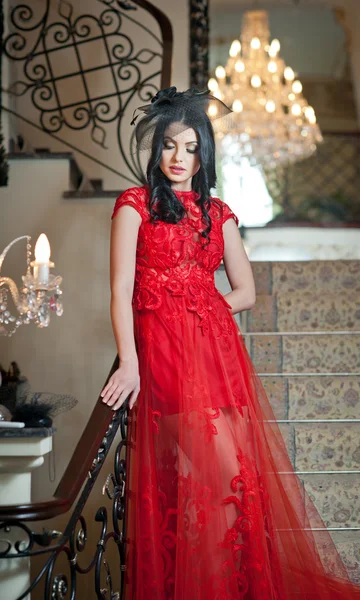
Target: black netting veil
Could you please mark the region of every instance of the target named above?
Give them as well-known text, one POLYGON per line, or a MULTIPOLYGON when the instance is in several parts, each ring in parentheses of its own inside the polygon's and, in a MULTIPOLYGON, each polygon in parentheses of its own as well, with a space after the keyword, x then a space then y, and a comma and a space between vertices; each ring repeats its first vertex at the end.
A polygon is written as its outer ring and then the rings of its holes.
POLYGON ((131 124, 136 126, 135 135, 138 152, 149 151, 152 147, 157 130, 163 133, 166 126, 171 124, 171 135, 174 136, 190 128, 196 129, 196 125, 207 116, 215 131, 225 131, 229 125, 228 120, 232 113, 231 109, 207 90, 201 91, 190 89, 184 92, 179 92, 175 86, 160 91, 153 97, 150 103, 135 110, 131 124))

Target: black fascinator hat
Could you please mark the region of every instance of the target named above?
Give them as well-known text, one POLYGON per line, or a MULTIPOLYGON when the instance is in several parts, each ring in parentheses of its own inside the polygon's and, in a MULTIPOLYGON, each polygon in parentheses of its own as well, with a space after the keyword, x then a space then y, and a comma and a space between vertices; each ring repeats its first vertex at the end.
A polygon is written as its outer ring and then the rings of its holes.
POLYGON ((130 125, 136 125, 135 135, 138 152, 150 150, 152 146, 155 132, 161 122, 172 123, 176 122, 176 133, 186 130, 193 123, 208 118, 216 131, 224 129, 226 125, 225 117, 229 117, 232 110, 207 90, 201 91, 195 88, 191 88, 183 92, 179 92, 176 87, 172 87, 161 90, 154 96, 149 104, 136 108, 130 125))

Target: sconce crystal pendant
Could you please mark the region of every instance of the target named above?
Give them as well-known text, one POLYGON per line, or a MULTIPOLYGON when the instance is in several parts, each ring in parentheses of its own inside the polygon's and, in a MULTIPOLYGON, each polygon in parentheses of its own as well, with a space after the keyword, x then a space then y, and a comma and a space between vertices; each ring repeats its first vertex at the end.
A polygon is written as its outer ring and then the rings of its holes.
POLYGON ((37 241, 35 248, 35 261, 31 261, 31 236, 22 236, 12 241, 4 250, 0 256, 0 335, 12 336, 21 324, 29 324, 32 320, 40 328, 49 326, 51 311, 60 317, 63 313, 63 307, 61 299, 62 293, 60 288, 62 277, 50 274, 50 268, 56 266, 50 260, 50 246, 46 234, 41 234, 37 241), (26 240, 27 266, 26 274, 22 276, 23 286, 19 291, 14 281, 8 277, 1 276, 1 270, 5 257, 12 246, 20 240, 26 240), (8 297, 9 291, 18 314, 11 314, 8 304, 8 297))
POLYGON ((233 162, 241 162, 243 157, 247 157, 251 164, 259 164, 272 167, 278 164, 289 164, 311 156, 322 139, 316 120, 315 112, 302 95, 302 84, 296 77, 292 68, 286 65, 279 56, 280 42, 275 39, 270 43, 270 35, 267 11, 249 11, 244 14, 240 41, 235 39, 230 47, 229 58, 225 67, 219 65, 215 71, 215 76, 209 80, 208 85, 213 94, 234 110, 223 129, 214 129, 222 157, 233 162))

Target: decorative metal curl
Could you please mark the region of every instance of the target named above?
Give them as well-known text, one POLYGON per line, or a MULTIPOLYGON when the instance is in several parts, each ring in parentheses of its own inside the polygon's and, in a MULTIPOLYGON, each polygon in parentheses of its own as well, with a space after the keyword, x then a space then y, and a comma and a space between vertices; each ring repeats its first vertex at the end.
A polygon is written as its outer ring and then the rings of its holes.
MULTIPOLYGON (((38 116, 40 126, 47 133, 53 135, 67 128, 73 130, 89 130, 92 141, 103 149, 107 148, 107 125, 117 120, 117 141, 122 160, 128 170, 129 176, 122 171, 119 175, 133 184, 137 184, 143 179, 139 162, 131 150, 121 142, 126 138, 122 131, 123 120, 129 115, 128 122, 136 104, 143 102, 144 88, 148 91, 152 88, 152 95, 158 90, 164 52, 164 43, 154 32, 128 14, 138 11, 139 7, 128 0, 96 0, 105 7, 100 14, 83 14, 75 16, 72 4, 67 0, 60 0, 57 6, 57 18, 53 21, 50 5, 51 0, 44 0, 45 7, 41 16, 36 15, 34 9, 26 4, 14 7, 10 12, 11 33, 4 39, 3 48, 4 55, 11 60, 23 63, 23 76, 11 84, 7 91, 16 96, 29 96, 38 116), (134 25, 150 38, 155 47, 135 49, 133 41, 126 31, 129 24, 134 25), (102 45, 104 60, 91 66, 85 63, 86 49, 95 43, 102 45), (100 92, 98 86, 90 86, 91 77, 97 73, 105 74, 111 82, 105 90, 100 92), (67 101, 64 97, 63 86, 74 82, 78 91, 76 100, 67 101), (65 64, 72 64, 65 72, 56 70, 54 65, 63 55, 65 64), (75 56, 75 62, 66 60, 69 51, 75 56), (147 73, 142 72, 146 65, 147 73)), ((169 58, 163 69, 169 70, 166 79, 170 80, 169 58)), ((171 39, 171 27, 168 21, 169 34, 171 39)), ((94 157, 95 162, 102 163, 94 157)))
POLYGON ((126 458, 120 458, 121 453, 128 448, 127 435, 127 406, 113 414, 113 418, 107 429, 99 447, 96 459, 91 471, 91 476, 87 480, 63 533, 55 530, 44 530, 40 533, 33 532, 23 523, 16 520, 0 523, 0 539, 5 547, 0 552, 0 559, 30 558, 40 554, 46 556, 45 562, 27 589, 15 600, 22 600, 43 582, 45 600, 57 600, 74 599, 78 576, 94 571, 95 577, 95 592, 98 599, 106 599, 121 600, 123 596, 125 569, 125 541, 126 463, 126 458), (119 428, 122 438, 115 451, 114 464, 114 472, 107 477, 104 488, 108 487, 107 495, 112 501, 111 520, 109 520, 107 507, 102 506, 96 511, 95 520, 100 526, 96 547, 92 557, 86 566, 82 564, 83 552, 87 544, 87 536, 88 526, 82 512, 119 428), (118 568, 120 573, 121 588, 118 592, 114 590, 109 566, 105 556, 109 542, 114 542, 119 558, 118 568), (27 541, 20 540, 12 544, 4 535, 16 527, 26 535, 27 541), (56 573, 56 563, 59 555, 66 556, 69 573, 60 572, 56 573), (106 587, 101 587, 101 573, 104 568, 106 572, 106 587), (113 488, 109 488, 112 482, 113 488))

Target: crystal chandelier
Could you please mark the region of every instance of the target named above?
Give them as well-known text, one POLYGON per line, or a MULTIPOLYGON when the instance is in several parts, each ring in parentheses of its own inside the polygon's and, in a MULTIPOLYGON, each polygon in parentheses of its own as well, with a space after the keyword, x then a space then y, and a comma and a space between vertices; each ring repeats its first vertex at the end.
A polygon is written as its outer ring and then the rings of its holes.
POLYGON ((41 328, 49 326, 51 310, 60 316, 64 313, 61 298, 62 292, 60 288, 62 277, 49 274, 50 268, 54 267, 54 263, 50 262, 50 247, 49 242, 45 234, 40 234, 35 247, 35 261, 31 261, 31 236, 22 236, 14 240, 5 248, 0 256, 0 334, 10 336, 14 333, 21 324, 29 324, 32 320, 41 328), (26 274, 22 276, 23 286, 19 291, 14 281, 8 277, 1 276, 1 268, 6 255, 11 247, 17 242, 26 239, 27 270, 26 274), (9 291, 18 312, 17 316, 11 313, 7 304, 9 291))
POLYGON ((316 120, 315 111, 306 101, 302 94, 302 84, 295 76, 293 69, 285 64, 279 56, 280 44, 276 38, 269 44, 270 35, 267 11, 246 11, 243 20, 240 40, 234 40, 230 47, 229 58, 225 67, 218 65, 214 75, 207 84, 212 93, 232 108, 233 113, 224 130, 215 130, 220 152, 223 158, 235 162, 241 162, 242 158, 247 157, 252 165, 258 164, 270 167, 292 163, 310 156, 315 152, 317 144, 323 140, 316 120))

